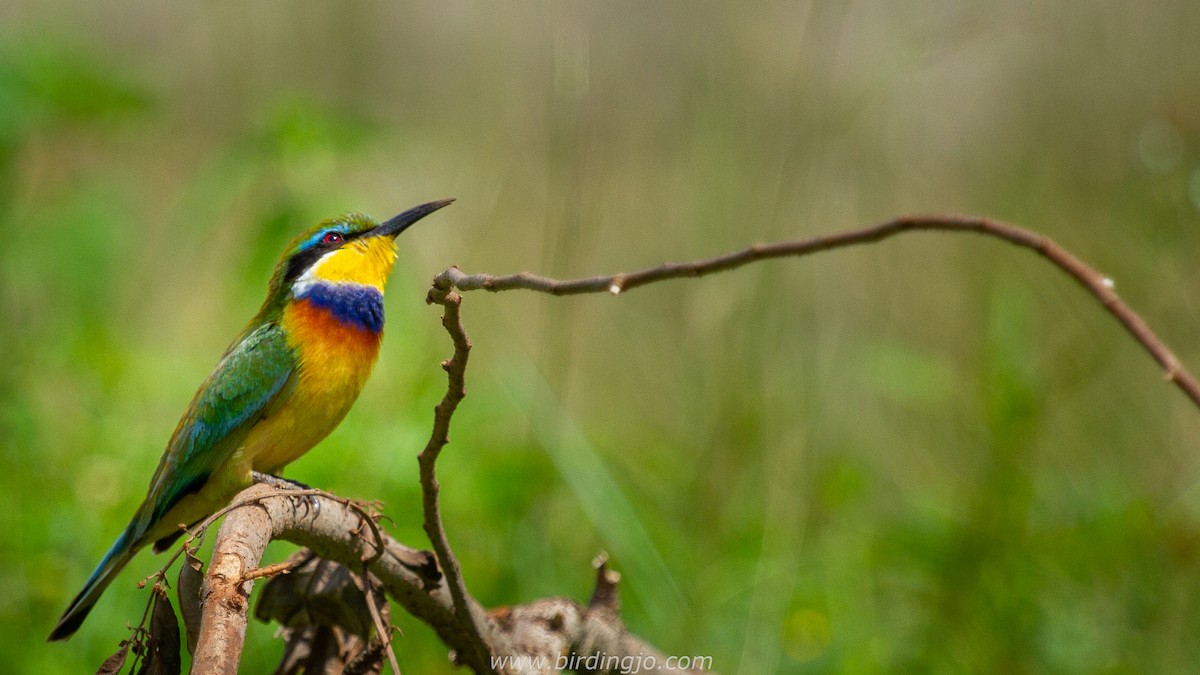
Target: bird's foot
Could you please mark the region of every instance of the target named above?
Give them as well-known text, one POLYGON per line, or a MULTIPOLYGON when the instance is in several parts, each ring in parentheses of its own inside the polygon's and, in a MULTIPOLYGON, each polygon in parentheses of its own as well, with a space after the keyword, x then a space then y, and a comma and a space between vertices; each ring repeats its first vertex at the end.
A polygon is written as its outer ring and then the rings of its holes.
MULTIPOLYGON (((280 490, 311 490, 312 488, 306 484, 271 474, 256 471, 252 471, 251 475, 253 482, 265 484, 280 490)), ((320 514, 320 502, 317 495, 305 495, 305 502, 307 507, 311 508, 314 515, 320 514)))
POLYGON ((279 489, 290 490, 306 490, 313 489, 309 485, 296 481, 278 476, 257 471, 251 471, 251 477, 253 482, 266 484, 279 489))

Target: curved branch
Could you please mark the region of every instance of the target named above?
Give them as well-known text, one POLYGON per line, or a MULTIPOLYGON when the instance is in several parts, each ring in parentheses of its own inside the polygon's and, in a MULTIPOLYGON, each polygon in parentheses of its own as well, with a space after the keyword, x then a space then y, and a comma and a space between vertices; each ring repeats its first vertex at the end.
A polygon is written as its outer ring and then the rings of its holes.
POLYGON ((436 475, 436 462, 442 450, 449 442, 449 430, 452 417, 459 404, 466 397, 465 374, 471 343, 462 324, 460 313, 461 296, 453 292, 437 292, 432 288, 426 299, 427 304, 440 304, 444 309, 442 324, 450 336, 454 347, 454 353, 451 359, 441 364, 447 375, 447 390, 442 400, 435 408, 434 421, 429 441, 418 457, 424 516, 423 527, 429 538, 439 565, 444 572, 462 637, 459 643, 464 647, 456 654, 461 661, 471 665, 479 672, 493 673, 488 645, 491 641, 483 628, 486 624, 473 615, 467 601, 469 597, 459 564, 451 549, 441 518, 439 498, 440 488, 436 475))
MULTIPOLYGON (((381 531, 384 549, 380 554, 372 536, 364 536, 361 511, 331 496, 318 495, 319 508, 313 508, 308 496, 259 484, 240 492, 220 529, 202 592, 202 622, 193 661, 193 673, 236 673, 243 646, 251 586, 268 541, 281 538, 307 547, 319 556, 357 570, 366 560, 370 573, 380 580, 388 596, 396 600, 411 614, 431 626, 447 646, 461 655, 467 647, 455 609, 455 602, 428 552, 410 549, 381 531)), ((476 624, 484 628, 491 641, 484 646, 497 656, 518 658, 501 664, 500 672, 519 672, 524 659, 548 658, 552 666, 562 653, 578 653, 581 658, 598 651, 617 658, 655 658, 664 663, 659 651, 629 634, 618 617, 614 574, 601 565, 593 600, 586 608, 567 598, 547 598, 488 614, 470 595, 463 600, 476 624)), ((478 672, 497 669, 490 657, 483 665, 469 664, 478 672)))
POLYGON ((236 673, 246 626, 246 611, 254 573, 269 540, 282 539, 310 548, 318 555, 356 570, 368 559, 370 572, 382 581, 388 593, 414 615, 429 624, 450 647, 455 647, 456 624, 452 602, 429 553, 407 547, 381 532, 384 547, 381 555, 372 538, 363 537, 362 513, 341 502, 327 497, 307 495, 301 497, 258 483, 239 494, 234 503, 242 505, 231 510, 222 524, 202 592, 203 611, 193 670, 206 673, 236 673), (319 508, 313 508, 308 497, 316 498, 319 508))
POLYGON ((558 295, 607 292, 615 295, 651 283, 684 277, 696 277, 737 268, 756 261, 787 257, 798 257, 822 251, 875 242, 906 232, 917 231, 971 232, 990 236, 1036 252, 1073 278, 1101 303, 1164 369, 1164 377, 1176 385, 1196 406, 1200 408, 1200 384, 1165 343, 1154 333, 1140 316, 1120 299, 1111 280, 1044 235, 1018 226, 989 218, 953 215, 918 215, 900 217, 877 225, 806 239, 758 245, 711 258, 683 263, 669 263, 631 273, 622 273, 569 280, 558 280, 527 273, 499 276, 484 274, 468 275, 453 266, 434 277, 433 287, 444 292, 452 287, 464 291, 484 289, 491 291, 523 289, 558 295))

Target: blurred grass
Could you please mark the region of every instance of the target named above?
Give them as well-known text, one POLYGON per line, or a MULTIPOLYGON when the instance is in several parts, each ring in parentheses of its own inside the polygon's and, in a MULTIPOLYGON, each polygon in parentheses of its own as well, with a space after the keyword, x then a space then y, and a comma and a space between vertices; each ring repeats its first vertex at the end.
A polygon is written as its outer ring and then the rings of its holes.
MULTIPOLYGON (((389 332, 375 377, 344 425, 289 474, 354 498, 383 499, 402 539, 421 544, 415 462, 444 382, 438 364, 450 349, 423 297, 424 283, 441 268, 581 276, 715 254, 752 242, 813 235, 915 211, 958 211, 1006 218, 1048 234, 1116 279, 1117 289, 1193 367, 1199 367, 1196 251, 1200 246, 1200 5, 1095 2, 1085 11, 1030 2, 899 5, 835 3, 355 4, 287 3, 158 5, 14 0, 0 8, 0 342, 9 359, 0 373, 0 482, 11 508, 0 510, 0 671, 86 672, 113 650, 145 599, 132 585, 160 563, 141 554, 68 646, 43 644, 51 624, 135 507, 179 413, 224 346, 256 308, 278 250, 297 229, 347 209, 385 217, 424 200, 457 196, 455 207, 407 235, 388 298, 389 332)), ((1117 326, 1062 275, 1028 254, 970 237, 915 235, 870 247, 639 290, 619 299, 468 295, 463 312, 475 344, 468 397, 441 466, 446 523, 472 589, 487 604, 510 604, 553 593, 587 597, 591 556, 607 548, 624 576, 625 615, 632 628, 669 653, 711 654, 721 672, 1190 672, 1200 657, 1200 418, 1117 326)), ((444 653, 427 629, 405 618, 400 663, 413 672, 446 670, 444 653)), ((267 671, 281 648, 265 626, 251 626, 245 672, 267 671)))

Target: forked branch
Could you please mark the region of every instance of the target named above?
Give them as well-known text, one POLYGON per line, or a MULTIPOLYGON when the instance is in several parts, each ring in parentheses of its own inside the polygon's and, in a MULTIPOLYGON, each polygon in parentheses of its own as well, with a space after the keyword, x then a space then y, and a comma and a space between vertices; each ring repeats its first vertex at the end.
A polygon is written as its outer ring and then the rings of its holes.
POLYGON ((355 568, 364 564, 408 611, 431 625, 462 662, 478 672, 496 672, 492 655, 544 655, 604 653, 661 657, 661 653, 627 633, 617 614, 616 576, 600 561, 595 594, 587 608, 565 598, 551 598, 488 613, 469 595, 442 524, 435 467, 438 456, 449 441, 450 420, 465 394, 465 372, 470 346, 460 315, 461 291, 525 289, 557 295, 606 292, 614 295, 654 282, 731 270, 756 261, 803 255, 877 241, 908 231, 972 232, 991 236, 1038 253, 1078 282, 1153 356, 1170 380, 1200 408, 1200 385, 1162 340, 1116 295, 1112 281, 1043 235, 1004 222, 975 217, 936 215, 903 217, 873 226, 814 238, 755 246, 712 258, 685 263, 671 263, 635 272, 559 281, 527 273, 502 276, 464 273, 452 266, 435 277, 426 301, 444 307, 443 325, 454 343, 454 356, 442 364, 448 375, 448 391, 436 409, 431 439, 419 457, 426 530, 435 551, 437 569, 425 553, 406 548, 376 530, 373 539, 362 536, 361 513, 340 499, 300 516, 292 496, 264 486, 254 486, 240 495, 221 530, 210 571, 203 633, 196 657, 198 665, 208 657, 222 661, 212 672, 234 672, 245 622, 245 603, 253 570, 268 539, 283 538, 308 546, 321 556, 355 568))
MULTIPOLYGON (((365 562, 370 575, 378 579, 388 596, 396 600, 412 615, 430 625, 463 662, 477 672, 525 673, 533 663, 547 664, 534 672, 559 672, 560 659, 573 658, 582 663, 592 654, 602 654, 618 663, 657 663, 658 672, 686 672, 670 668, 659 650, 628 633, 617 612, 616 575, 600 561, 595 594, 587 607, 565 597, 538 599, 526 605, 501 608, 488 613, 469 595, 464 603, 488 640, 484 650, 503 660, 494 662, 489 654, 481 663, 462 657, 471 649, 456 612, 457 603, 428 553, 406 547, 380 531, 383 550, 378 551, 375 536, 364 531, 361 512, 345 500, 329 495, 316 495, 319 508, 312 508, 306 498, 312 491, 290 491, 259 484, 240 492, 220 529, 201 597, 180 598, 184 603, 201 602, 203 617, 193 663, 193 673, 236 674, 244 640, 250 590, 268 540, 283 539, 305 546, 319 557, 359 571, 365 562)), ((609 668, 593 672, 615 672, 609 668)))

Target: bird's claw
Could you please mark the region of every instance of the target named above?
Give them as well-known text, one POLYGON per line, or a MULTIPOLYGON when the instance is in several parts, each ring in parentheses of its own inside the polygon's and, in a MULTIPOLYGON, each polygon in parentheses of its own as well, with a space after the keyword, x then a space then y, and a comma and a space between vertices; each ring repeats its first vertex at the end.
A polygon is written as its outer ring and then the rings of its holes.
MULTIPOLYGON (((268 485, 280 490, 312 490, 310 485, 271 474, 253 471, 251 475, 254 482, 268 485)), ((320 501, 317 495, 310 494, 298 496, 304 500, 306 510, 310 509, 314 517, 320 513, 320 501)))

